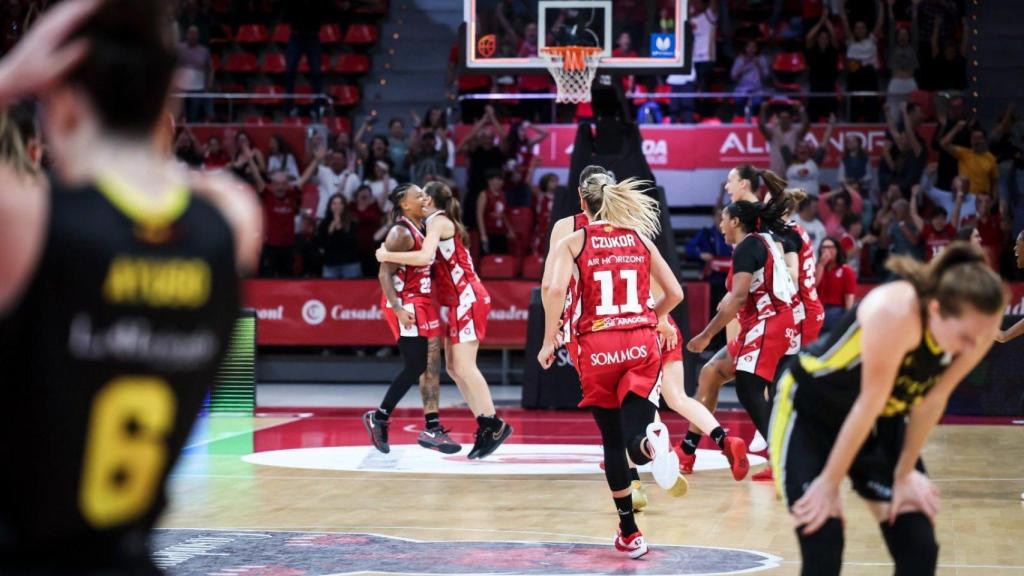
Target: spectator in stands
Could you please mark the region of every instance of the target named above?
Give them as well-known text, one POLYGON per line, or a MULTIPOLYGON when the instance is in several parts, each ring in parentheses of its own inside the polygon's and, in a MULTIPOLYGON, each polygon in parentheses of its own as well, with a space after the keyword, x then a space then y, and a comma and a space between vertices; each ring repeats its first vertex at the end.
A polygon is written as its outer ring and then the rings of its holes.
POLYGON ((770 69, 767 59, 759 53, 759 47, 757 41, 751 40, 745 44, 744 53, 738 56, 734 61, 730 74, 731 79, 735 82, 734 92, 748 97, 737 97, 737 115, 750 116, 750 111, 755 110, 762 105, 763 95, 769 85, 770 75, 770 69))
POLYGON ((984 131, 979 128, 971 130, 970 137, 970 147, 956 146, 953 141, 957 134, 967 126, 966 122, 961 120, 954 126, 953 130, 942 139, 941 143, 942 149, 958 160, 958 174, 965 177, 970 181, 970 191, 979 196, 985 195, 992 196, 998 194, 998 166, 995 156, 988 150, 988 142, 984 131))
POLYGON ((809 196, 802 201, 798 207, 798 212, 793 220, 802 227, 807 233, 815 250, 817 251, 822 241, 826 236, 826 232, 824 224, 818 218, 818 208, 819 202, 818 198, 809 196))
MULTIPOLYGON (((179 44, 178 49, 179 66, 181 71, 178 78, 179 89, 186 93, 200 93, 209 91, 213 85, 214 72, 210 50, 199 42, 200 35, 198 27, 194 25, 187 28, 185 41, 179 44)), ((186 122, 197 122, 209 119, 212 115, 212 100, 205 98, 186 98, 184 104, 186 122)))
POLYGON ((336 150, 331 151, 316 137, 313 160, 309 164, 300 179, 300 188, 307 180, 316 182, 318 190, 317 215, 326 213, 328 199, 335 194, 341 194, 348 202, 353 198, 361 180, 350 168, 345 154, 336 150))
POLYGON ((506 172, 516 172, 515 178, 506 174, 506 180, 522 186, 526 193, 516 197, 509 196, 510 203, 515 206, 530 206, 530 195, 532 178, 530 174, 536 167, 535 160, 540 145, 549 135, 548 131, 540 127, 532 125, 528 120, 511 125, 502 143, 502 153, 507 160, 506 167, 511 163, 511 169, 506 172))
POLYGON ((253 172, 265 173, 266 167, 266 163, 263 155, 259 148, 252 145, 251 141, 247 133, 243 131, 238 131, 234 138, 235 148, 234 155, 230 167, 237 177, 246 181, 255 186, 256 182, 253 172))
MULTIPOLYGON (((693 69, 690 75, 676 74, 667 75, 666 82, 673 92, 683 93, 706 92, 712 77, 716 55, 716 35, 718 19, 716 6, 717 0, 710 2, 703 0, 692 0, 688 3, 689 13, 689 23, 693 34, 692 55, 693 69)), ((672 98, 669 104, 670 114, 676 122, 694 123, 694 113, 698 112, 703 117, 709 117, 712 113, 710 102, 704 99, 680 98, 672 98)))
POLYGON ((802 140, 796 144, 795 154, 791 153, 791 149, 787 146, 783 146, 783 155, 788 165, 785 173, 785 177, 790 186, 804 189, 810 196, 818 196, 820 192, 820 180, 819 167, 823 162, 827 153, 827 146, 830 140, 834 128, 835 118, 833 114, 829 120, 821 145, 814 148, 808 140, 802 140))
POLYGON ((849 133, 844 139, 844 146, 837 173, 839 183, 855 181, 861 184, 862 189, 866 189, 871 179, 870 164, 870 158, 864 149, 862 137, 858 134, 849 133))
POLYGON ((758 127, 770 147, 770 169, 777 174, 786 174, 786 163, 783 153, 783 148, 787 147, 791 150, 795 150, 797 143, 804 140, 809 130, 810 125, 806 110, 799 102, 791 103, 787 101, 780 101, 781 106, 776 115, 776 123, 769 125, 768 120, 769 108, 775 100, 761 105, 758 121, 758 127), (794 111, 800 114, 800 126, 793 125, 792 120, 794 111))
POLYGON ((274 134, 270 138, 267 159, 267 171, 270 173, 278 171, 283 171, 288 175, 290 180, 297 180, 300 176, 297 165, 296 159, 287 143, 282 136, 274 134))
POLYGON ((199 0, 182 0, 180 6, 178 20, 177 22, 179 31, 187 31, 194 26, 199 34, 198 42, 203 45, 207 45, 211 38, 211 33, 214 27, 213 21, 205 9, 201 10, 199 4, 199 0))
POLYGON ((507 160, 504 169, 504 188, 509 207, 532 207, 534 200, 534 191, 531 183, 533 179, 536 167, 540 165, 540 159, 536 157, 531 157, 526 173, 524 174, 514 159, 507 160))
MULTIPOLYGON (((936 94, 935 99, 935 107, 937 124, 931 144, 932 148, 938 155, 938 169, 934 182, 935 186, 942 190, 951 190, 952 182, 959 172, 958 160, 944 149, 941 143, 943 139, 952 132, 958 122, 966 119, 964 100, 960 97, 948 99, 945 94, 936 94)), ((969 121, 967 129, 957 131, 953 136, 951 143, 956 146, 970 147, 970 132, 979 127, 977 121, 969 121)))
POLYGON ((194 136, 186 125, 178 133, 174 148, 177 159, 189 168, 197 169, 202 166, 204 159, 203 154, 194 136))
POLYGON ((931 57, 934 62, 933 89, 937 91, 961 91, 967 88, 966 64, 966 33, 961 35, 961 40, 957 41, 954 36, 943 37, 940 44, 940 32, 943 27, 943 19, 940 15, 937 24, 933 28, 931 38, 931 57))
POLYGON ((999 197, 1007 200, 1010 204, 1011 210, 1015 210, 1018 203, 1013 201, 1024 188, 1024 180, 1018 180, 1019 176, 1024 176, 1024 172, 1017 169, 1024 166, 1024 150, 1014 142, 1015 128, 1019 120, 1015 112, 1015 105, 1012 101, 1005 111, 1000 121, 992 131, 989 138, 990 150, 996 158, 999 170, 999 197))
POLYGON ((904 197, 908 196, 912 187, 920 182, 928 163, 928 149, 918 129, 922 120, 922 114, 918 104, 905 102, 900 105, 901 122, 897 123, 887 107, 885 111, 887 123, 893 144, 898 152, 893 157, 893 150, 889 148, 889 158, 886 162, 891 171, 891 182, 897 183, 904 197))
MULTIPOLYGON (((865 20, 857 20, 851 28, 846 11, 846 0, 839 0, 840 7, 839 12, 847 43, 846 54, 846 67, 847 71, 846 86, 847 91, 878 91, 878 42, 881 37, 884 15, 880 0, 876 0, 876 12, 877 16, 874 28, 869 30, 865 20)), ((878 97, 852 97, 850 120, 866 122, 876 121, 878 117, 878 97)))
POLYGON ((479 228, 481 246, 484 252, 490 254, 509 254, 509 241, 514 240, 515 236, 513 229, 508 225, 507 214, 508 203, 504 189, 504 180, 500 169, 489 171, 486 175, 486 188, 479 193, 476 202, 476 215, 479 228))
MULTIPOLYGON (((822 10, 820 19, 808 33, 805 40, 807 65, 810 91, 818 93, 834 93, 837 89, 838 75, 839 43, 832 23, 828 16, 828 10, 822 10)), ((834 113, 836 108, 836 100, 834 96, 811 97, 808 105, 810 117, 816 120, 827 117, 834 113)))
POLYGON ((966 217, 961 216, 954 210, 954 217, 959 216, 960 228, 975 227, 980 235, 982 247, 986 255, 986 260, 994 270, 999 270, 999 264, 1004 238, 1004 222, 995 208, 995 203, 991 195, 978 195, 976 199, 977 211, 974 215, 966 217))
POLYGON ((393 118, 389 121, 387 138, 388 144, 388 152, 391 163, 393 173, 400 179, 404 181, 408 179, 408 173, 406 164, 410 146, 412 141, 410 136, 406 134, 404 122, 401 118, 393 118))
POLYGON ((920 188, 931 201, 951 215, 951 222, 955 227, 959 227, 961 218, 970 218, 976 214, 976 197, 969 192, 970 183, 965 177, 957 176, 953 181, 952 191, 942 190, 933 185, 936 169, 935 165, 931 164, 927 169, 920 188))
POLYGON ((458 146, 458 153, 465 155, 468 160, 466 192, 464 199, 464 208, 465 226, 470 229, 478 229, 476 203, 479 192, 487 187, 486 174, 495 169, 500 171, 504 165, 505 156, 497 143, 504 139, 505 129, 497 120, 493 107, 487 105, 483 116, 458 146))
POLYGON ((263 277, 290 277, 294 275, 296 235, 295 230, 295 220, 299 213, 300 198, 298 189, 291 185, 286 174, 280 171, 271 174, 269 184, 263 179, 259 171, 254 171, 255 188, 259 191, 263 204, 265 237, 260 272, 263 277))
POLYGON ((898 25, 894 11, 895 0, 887 0, 888 29, 887 34, 887 58, 891 74, 887 89, 887 102, 888 112, 894 116, 900 114, 901 104, 907 102, 909 95, 918 89, 915 74, 919 67, 917 55, 918 37, 918 7, 917 3, 912 4, 912 22, 909 27, 898 25))
POLYGON ((922 218, 919 213, 918 203, 921 199, 921 185, 915 185, 912 191, 911 204, 911 215, 916 227, 921 230, 920 241, 925 261, 930 261, 938 255, 956 236, 956 229, 949 223, 948 212, 941 206, 933 208, 932 214, 927 223, 922 218))
POLYGON ((541 177, 534 194, 534 201, 535 229, 532 246, 533 253, 539 255, 547 254, 549 234, 551 226, 551 217, 555 195, 559 185, 558 176, 554 173, 547 173, 541 177))
POLYGON ((977 247, 983 250, 982 238, 977 228, 973 226, 968 226, 960 229, 957 233, 957 240, 968 242, 977 247))
POLYGON ((390 212, 391 208, 390 194, 398 185, 397 181, 391 176, 391 167, 388 159, 381 159, 376 161, 372 168, 372 176, 365 179, 363 183, 370 187, 372 193, 383 211, 390 212))
POLYGON ((446 148, 438 148, 436 143, 437 137, 434 131, 424 131, 418 142, 409 150, 409 181, 413 182, 422 187, 429 181, 439 178, 448 179, 451 175, 447 167, 446 148))
POLYGON ((328 279, 341 278, 359 278, 362 274, 357 233, 345 198, 340 194, 335 194, 328 199, 327 212, 323 214, 317 229, 317 243, 322 255, 323 267, 323 277, 328 279))
POLYGON ((839 240, 835 237, 829 236, 822 241, 818 254, 816 277, 818 295, 825 309, 825 320, 823 326, 823 332, 831 331, 847 311, 853 306, 856 295, 856 273, 847 263, 847 256, 841 248, 839 240))
POLYGON ((836 189, 820 195, 822 201, 819 205, 820 218, 828 236, 841 237, 846 231, 843 224, 848 215, 855 215, 859 217, 863 209, 863 198, 858 189, 860 184, 854 183, 847 183, 836 189))
POLYGON ((883 227, 879 245, 888 250, 890 255, 901 255, 921 258, 918 248, 920 231, 916 226, 911 216, 909 203, 905 198, 899 197, 892 205, 892 216, 888 226, 883 227))
POLYGON ((847 263, 853 270, 856 278, 863 278, 862 263, 865 246, 870 250, 876 239, 872 235, 865 235, 863 221, 856 214, 848 214, 843 223, 845 233, 840 239, 840 247, 847 257, 847 263))
POLYGON ((357 245, 363 277, 371 277, 378 272, 378 264, 374 255, 379 243, 375 238, 376 233, 380 230, 384 221, 384 214, 376 200, 369 186, 360 185, 355 193, 355 199, 349 207, 357 239, 357 245))
MULTIPOLYGON (((323 92, 321 49, 319 34, 321 25, 325 14, 323 4, 318 0, 289 0, 284 3, 284 21, 291 25, 291 35, 286 50, 286 67, 284 89, 286 93, 294 93, 296 73, 302 56, 305 55, 310 69, 309 78, 313 93, 319 94, 323 92)), ((298 114, 298 109, 292 108, 290 112, 293 116, 298 114)), ((286 103, 287 108, 293 106, 290 98, 286 103)))
POLYGON ((204 153, 203 170, 214 170, 222 168, 228 165, 231 161, 230 157, 222 145, 220 138, 212 135, 207 141, 204 153))

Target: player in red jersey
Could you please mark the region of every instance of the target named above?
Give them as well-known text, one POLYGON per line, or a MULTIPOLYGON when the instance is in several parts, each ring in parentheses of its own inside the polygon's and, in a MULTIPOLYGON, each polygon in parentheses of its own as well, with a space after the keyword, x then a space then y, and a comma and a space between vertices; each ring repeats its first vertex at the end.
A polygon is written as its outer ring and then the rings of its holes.
POLYGON ((776 240, 766 232, 780 233, 786 226, 781 218, 788 210, 787 205, 774 198, 765 206, 745 201, 736 202, 726 207, 723 213, 721 227, 726 240, 736 246, 733 258, 733 269, 728 283, 730 294, 708 326, 688 343, 688 350, 698 353, 704 350, 711 338, 738 314, 741 329, 739 334, 728 343, 728 354, 734 361, 737 394, 761 435, 767 438, 767 426, 770 415, 770 405, 765 395, 775 377, 779 364, 790 347, 790 338, 786 336, 795 332, 792 305, 796 290, 776 240))
MULTIPOLYGON (((430 266, 397 265, 385 263, 380 268, 379 279, 382 287, 384 316, 396 340, 403 359, 403 369, 393 380, 377 410, 363 414, 363 422, 372 443, 380 452, 389 453, 388 430, 388 419, 400 400, 421 377, 436 382, 438 377, 440 322, 432 298, 430 266)), ((392 191, 391 198, 394 208, 395 224, 388 233, 384 244, 390 249, 397 251, 419 250, 425 239, 421 231, 423 206, 427 199, 423 190, 413 184, 405 184, 392 191)), ((428 411, 425 415, 427 426, 417 440, 421 446, 448 454, 458 453, 462 447, 452 439, 441 425, 437 413, 428 411)))
POLYGON ((569 279, 576 275, 581 313, 577 327, 579 351, 578 365, 584 397, 579 406, 590 408, 602 437, 606 476, 619 516, 619 530, 615 540, 615 548, 637 559, 649 550, 634 520, 627 456, 638 464, 652 463, 652 472, 658 484, 675 496, 686 492, 686 481, 678 472, 678 459, 670 447, 667 428, 654 420, 661 393, 661 364, 659 334, 671 342, 675 335, 665 317, 683 298, 681 286, 651 240, 659 232, 658 201, 644 194, 643 187, 649 183, 630 179, 618 184, 607 174, 596 173, 586 178, 581 189, 581 203, 596 220, 560 241, 553 252, 549 279, 542 288, 545 317, 545 338, 537 360, 545 370, 553 363, 569 279), (665 294, 655 301, 649 294, 652 278, 665 289, 665 294))
POLYGON ((479 345, 485 336, 490 303, 490 296, 476 274, 472 259, 466 246, 466 233, 461 221, 461 207, 448 186, 439 182, 430 182, 425 188, 426 197, 421 209, 426 227, 426 235, 421 246, 412 251, 395 252, 386 246, 377 251, 377 259, 382 262, 426 267, 432 262, 432 275, 437 289, 439 305, 447 308, 448 331, 445 346, 448 373, 453 378, 474 414, 478 424, 474 446, 467 456, 471 459, 484 458, 498 448, 512 433, 512 427, 497 416, 487 383, 476 363, 479 345))
MULTIPOLYGON (((798 289, 794 314, 797 324, 799 340, 796 347, 802 348, 814 343, 820 335, 824 321, 824 308, 817 294, 815 274, 817 263, 812 242, 804 229, 792 221, 796 209, 808 196, 805 190, 798 188, 786 188, 783 193, 783 202, 793 207, 782 217, 789 224, 782 234, 784 244, 796 246, 796 263, 797 273, 796 284, 798 289)), ((790 252, 786 252, 787 268, 792 268, 789 262, 790 252)))

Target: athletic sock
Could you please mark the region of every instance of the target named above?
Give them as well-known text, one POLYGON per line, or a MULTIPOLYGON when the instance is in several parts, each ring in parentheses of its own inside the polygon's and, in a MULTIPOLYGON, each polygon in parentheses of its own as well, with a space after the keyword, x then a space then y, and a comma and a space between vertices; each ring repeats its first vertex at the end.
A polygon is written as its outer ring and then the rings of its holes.
POLYGON ((432 430, 437 429, 441 427, 439 418, 439 414, 436 412, 425 413, 425 418, 426 426, 427 430, 432 430))
POLYGON ((389 416, 388 412, 384 411, 382 408, 378 408, 373 416, 375 420, 383 422, 388 420, 389 416))
POLYGON ((624 537, 633 534, 639 530, 636 524, 635 519, 631 494, 627 494, 626 496, 614 498, 615 505, 619 516, 619 527, 621 532, 624 537))
POLYGON ((630 468, 630 477, 632 481, 639 481, 640 479, 637 468, 630 468))
POLYGON ((720 450, 724 450, 724 441, 726 437, 726 432, 719 426, 712 430, 709 435, 713 441, 717 444, 720 450))
POLYGON ((488 426, 490 422, 490 417, 481 415, 476 417, 476 421, 478 425, 478 428, 482 429, 488 426))
MULTIPOLYGON (((701 436, 700 432, 688 431, 681 445, 684 454, 691 455, 696 452, 701 436)), ((717 430, 721 430, 720 426, 717 430)))

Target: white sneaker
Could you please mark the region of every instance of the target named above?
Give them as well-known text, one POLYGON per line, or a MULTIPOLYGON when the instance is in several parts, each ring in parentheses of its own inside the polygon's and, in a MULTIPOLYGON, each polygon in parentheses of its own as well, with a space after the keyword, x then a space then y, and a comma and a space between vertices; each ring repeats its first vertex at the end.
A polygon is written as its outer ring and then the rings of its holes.
POLYGON ((756 431, 754 436, 750 443, 748 451, 752 453, 764 451, 769 447, 766 441, 759 431, 756 431))
POLYGON ((617 533, 614 543, 616 550, 627 553, 631 559, 637 559, 649 552, 648 547, 642 534, 638 531, 628 536, 623 536, 620 529, 617 533))
POLYGON ((663 423, 655 422, 648 425, 646 432, 649 449, 652 453, 651 471, 654 478, 661 488, 668 491, 670 495, 678 497, 686 493, 688 486, 686 479, 680 473, 678 455, 671 449, 668 429, 663 423))

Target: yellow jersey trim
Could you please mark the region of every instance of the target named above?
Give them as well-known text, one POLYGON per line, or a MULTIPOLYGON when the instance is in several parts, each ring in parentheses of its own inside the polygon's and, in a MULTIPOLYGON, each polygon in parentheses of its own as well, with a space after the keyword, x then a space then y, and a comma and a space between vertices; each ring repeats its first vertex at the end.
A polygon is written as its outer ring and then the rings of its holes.
POLYGON ((97 189, 116 209, 135 222, 149 228, 165 227, 179 218, 189 206, 190 196, 188 188, 183 184, 175 185, 158 200, 145 196, 116 176, 108 174, 97 179, 96 184, 97 189))

